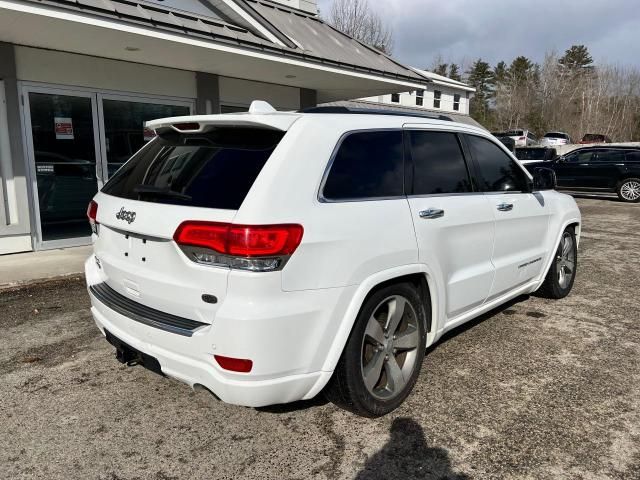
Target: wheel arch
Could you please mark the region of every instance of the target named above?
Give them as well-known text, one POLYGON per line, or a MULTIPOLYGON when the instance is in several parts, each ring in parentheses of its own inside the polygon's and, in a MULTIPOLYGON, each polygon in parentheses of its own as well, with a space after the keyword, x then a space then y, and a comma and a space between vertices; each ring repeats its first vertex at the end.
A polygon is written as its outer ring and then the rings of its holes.
POLYGON ((539 280, 535 287, 532 291, 536 291, 541 286, 545 279, 553 262, 555 255, 555 253, 559 245, 565 230, 570 227, 573 227, 576 239, 576 247, 579 247, 581 231, 581 217, 573 217, 575 218, 565 219, 561 226, 549 251, 547 262, 539 280))
POLYGON ((341 356, 352 330, 358 315, 367 299, 377 290, 389 285, 406 282, 413 283, 417 288, 424 301, 429 301, 431 306, 431 314, 427 319, 427 332, 433 332, 437 330, 440 307, 440 300, 442 296, 434 273, 425 264, 412 264, 379 272, 365 279, 359 286, 352 298, 350 303, 345 312, 331 347, 324 362, 322 370, 329 373, 334 370, 341 356))

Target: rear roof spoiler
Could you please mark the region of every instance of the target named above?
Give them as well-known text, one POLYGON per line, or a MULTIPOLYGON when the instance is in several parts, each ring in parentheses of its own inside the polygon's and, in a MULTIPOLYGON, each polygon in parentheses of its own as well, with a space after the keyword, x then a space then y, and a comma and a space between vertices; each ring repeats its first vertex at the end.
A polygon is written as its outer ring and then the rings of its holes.
POLYGON ((245 113, 240 113, 236 114, 204 115, 173 117, 149 121, 145 124, 148 129, 156 130, 170 128, 182 133, 200 133, 209 129, 209 127, 223 126, 232 127, 248 127, 263 128, 283 131, 287 131, 295 121, 300 118, 300 114, 288 113, 258 114, 245 113))

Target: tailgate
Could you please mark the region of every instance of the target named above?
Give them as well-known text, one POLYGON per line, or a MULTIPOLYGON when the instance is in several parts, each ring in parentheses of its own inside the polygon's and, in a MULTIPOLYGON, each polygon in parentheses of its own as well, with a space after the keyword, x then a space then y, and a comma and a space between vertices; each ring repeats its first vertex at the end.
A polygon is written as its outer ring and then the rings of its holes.
POLYGON ((188 259, 172 239, 174 232, 183 221, 194 220, 230 222, 235 215, 235 211, 185 207, 122 199, 101 193, 97 195, 99 232, 94 241, 94 251, 107 278, 106 283, 117 292, 139 303, 170 314, 209 324, 213 322, 216 312, 226 297, 228 269, 200 265, 188 259), (205 303, 202 298, 204 294, 216 297, 218 303, 205 303))

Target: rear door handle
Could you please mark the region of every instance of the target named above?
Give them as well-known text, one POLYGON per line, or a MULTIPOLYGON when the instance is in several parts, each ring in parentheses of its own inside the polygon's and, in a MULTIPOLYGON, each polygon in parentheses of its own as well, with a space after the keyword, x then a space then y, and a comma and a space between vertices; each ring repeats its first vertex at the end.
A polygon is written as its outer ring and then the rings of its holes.
POLYGON ((440 209, 429 208, 429 209, 421 211, 419 213, 420 218, 425 219, 434 219, 443 217, 445 213, 444 210, 440 209))
POLYGON ((502 203, 498 205, 497 208, 500 211, 504 211, 504 212, 513 210, 514 206, 513 204, 509 203, 502 203))

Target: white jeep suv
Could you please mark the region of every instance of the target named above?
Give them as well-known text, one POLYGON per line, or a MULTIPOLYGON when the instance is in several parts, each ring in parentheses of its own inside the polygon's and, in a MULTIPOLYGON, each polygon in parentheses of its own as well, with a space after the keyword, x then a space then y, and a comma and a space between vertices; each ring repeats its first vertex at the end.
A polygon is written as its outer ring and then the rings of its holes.
POLYGON ((485 130, 449 121, 402 115, 316 109, 313 113, 279 113, 257 105, 249 113, 169 118, 148 123, 158 136, 123 165, 91 203, 87 214, 93 227, 94 254, 86 261, 86 276, 96 323, 124 363, 141 365, 194 387, 205 388, 227 403, 257 407, 312 398, 323 391, 330 400, 360 415, 380 416, 399 406, 414 387, 426 349, 449 330, 520 295, 538 291, 554 299, 568 295, 575 277, 581 216, 573 198, 554 191, 554 173, 541 168, 535 182, 513 156, 485 130))

